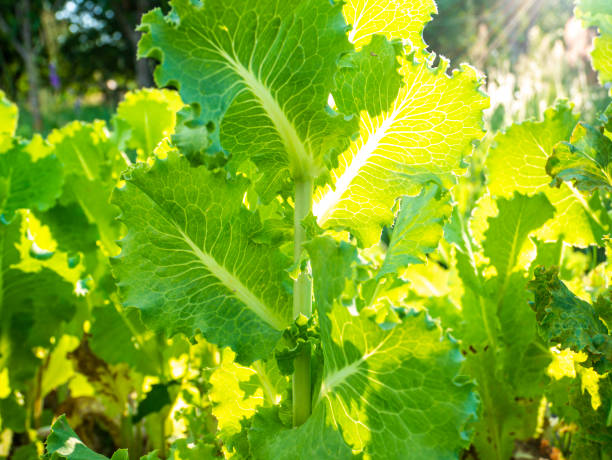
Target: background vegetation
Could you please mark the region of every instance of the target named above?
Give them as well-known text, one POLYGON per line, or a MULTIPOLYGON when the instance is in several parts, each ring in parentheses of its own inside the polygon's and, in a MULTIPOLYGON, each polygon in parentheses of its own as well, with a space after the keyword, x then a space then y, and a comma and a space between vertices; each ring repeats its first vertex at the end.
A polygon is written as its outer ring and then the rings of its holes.
MULTIPOLYGON (((195 138, 211 128, 184 123, 190 114, 175 91, 152 89, 154 61, 135 58, 141 32, 135 31, 143 13, 158 5, 167 14, 171 5, 147 0, 0 0, 0 90, 0 122, 7 120, 0 128, 0 151, 32 160, 21 176, 27 191, 31 172, 49 180, 28 198, 28 207, 3 198, 1 242, 11 242, 0 263, 6 280, 18 272, 27 295, 18 299, 38 314, 10 317, 15 331, 36 331, 30 336, 9 333, 6 320, 1 332, 13 342, 26 344, 24 354, 7 353, 0 339, 0 360, 18 359, 21 373, 8 375, 0 365, 0 457, 27 459, 43 454, 43 438, 58 452, 76 435, 92 450, 110 458, 118 448, 128 448, 116 458, 211 458, 248 450, 241 417, 275 401, 289 380, 275 366, 253 369, 236 364, 234 352, 211 345, 201 337, 167 336, 146 328, 137 309, 122 309, 108 259, 121 251, 116 242, 124 235, 108 198, 128 164, 151 163, 151 152, 174 159, 169 137, 186 150, 192 163, 215 167, 224 160, 200 156, 195 138), (63 317, 46 318, 46 305, 66 305, 63 317), (79 147, 90 155, 91 170, 74 160, 79 147), (52 172, 60 163, 65 171, 65 183, 53 183, 52 172), (15 112, 8 100, 16 101, 19 115, 15 138, 10 140, 15 112)), ((468 170, 452 193, 453 216, 448 195, 433 187, 418 197, 436 208, 429 224, 440 232, 432 247, 423 249, 429 263, 402 268, 403 281, 366 284, 376 273, 360 258, 353 290, 363 309, 380 323, 401 321, 410 308, 394 308, 394 301, 428 313, 461 340, 465 371, 478 380, 482 411, 464 459, 541 458, 610 459, 607 450, 612 444, 612 386, 610 378, 610 290, 610 181, 608 164, 581 162, 578 174, 566 165, 570 154, 595 144, 606 154, 611 130, 610 89, 592 68, 590 50, 597 31, 574 18, 574 0, 438 0, 438 15, 425 28, 424 39, 439 62, 450 60, 449 71, 467 61, 487 75, 483 90, 490 96, 490 108, 485 111, 485 135, 462 164, 468 170), (576 180, 571 200, 582 200, 582 228, 560 210, 563 203, 547 185, 554 179, 557 185, 576 180), (531 166, 516 151, 539 157, 540 195, 531 185, 508 182, 508 169, 531 166), (573 330, 558 310, 547 317, 549 305, 576 308, 579 338, 555 335, 555 327, 573 330), (509 224, 516 227, 518 249, 500 262, 497 243, 504 240, 509 224), (474 304, 490 306, 491 319, 468 307, 474 304), (523 228, 516 209, 527 214, 530 223, 523 228), (486 335, 478 327, 490 320, 486 335), (540 157, 543 145, 552 158, 540 157), (506 291, 518 299, 507 303, 506 291)), ((278 226, 256 237, 276 242, 293 208, 285 201, 278 205, 259 209, 278 226)), ((279 358, 292 362, 304 340, 318 343, 318 331, 311 322, 291 326, 295 348, 284 349, 279 358)), ((394 228, 384 229, 381 243, 359 254, 374 266, 392 252, 394 228)), ((291 414, 284 401, 277 409, 278 424, 290 424, 291 414)), ((0 172, 23 164, 0 164, 0 172)), ((0 180, 0 193, 14 185, 0 180)))

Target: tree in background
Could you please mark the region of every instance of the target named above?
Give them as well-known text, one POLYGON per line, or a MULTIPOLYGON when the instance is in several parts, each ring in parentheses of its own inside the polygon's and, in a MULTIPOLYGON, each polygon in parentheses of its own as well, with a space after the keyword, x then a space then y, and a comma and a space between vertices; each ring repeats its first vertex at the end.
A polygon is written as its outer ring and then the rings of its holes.
MULTIPOLYGON (((22 122, 30 117, 33 130, 45 132, 62 124, 56 112, 65 105, 73 112, 80 106, 80 95, 93 91, 101 93, 110 113, 121 96, 129 88, 153 86, 151 67, 147 59, 136 59, 140 32, 135 31, 143 13, 154 6, 152 0, 25 0, 21 1, 0 0, 0 86, 13 100, 27 102, 27 111, 22 110, 22 122)), ((168 9, 167 1, 156 2, 164 10, 168 9)), ((75 118, 75 114, 71 112, 69 119, 75 118)), ((95 117, 102 116, 98 110, 95 117)))
MULTIPOLYGON (((77 75, 71 70, 66 77, 76 83, 88 80, 86 76, 99 71, 108 79, 119 77, 128 80, 133 80, 139 88, 153 86, 151 67, 147 59, 137 59, 137 46, 141 33, 135 30, 141 19, 142 14, 153 6, 151 0, 100 0, 96 1, 80 0, 67 0, 58 14, 59 18, 69 23, 69 32, 61 38, 61 53, 65 60, 71 63, 77 63, 80 68, 77 75)), ((154 2, 167 11, 168 6, 166 1, 154 2)))
POLYGON ((11 0, 1 0, 0 5, 2 12, 0 16, 0 36, 20 58, 23 63, 23 68, 28 78, 28 101, 33 120, 35 130, 42 130, 42 121, 39 98, 40 76, 38 59, 43 45, 40 36, 41 23, 40 19, 43 6, 42 2, 37 0, 23 0, 15 2, 11 0))

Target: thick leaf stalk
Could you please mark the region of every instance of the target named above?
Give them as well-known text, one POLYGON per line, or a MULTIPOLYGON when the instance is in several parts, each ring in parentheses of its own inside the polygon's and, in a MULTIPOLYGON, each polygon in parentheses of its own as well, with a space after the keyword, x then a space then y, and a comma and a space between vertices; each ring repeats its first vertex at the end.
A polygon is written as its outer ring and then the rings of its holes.
MULTIPOLYGON (((305 348, 301 354, 295 359, 293 381, 293 426, 299 426, 307 420, 311 412, 311 383, 310 348, 305 348)), ((302 246, 306 239, 306 233, 301 221, 311 212, 312 204, 312 195, 313 183, 311 179, 303 182, 297 182, 295 186, 294 235, 294 262, 299 264, 301 259, 302 246)), ((302 315, 308 318, 312 313, 312 280, 308 272, 302 271, 294 283, 293 312, 294 319, 302 315)))

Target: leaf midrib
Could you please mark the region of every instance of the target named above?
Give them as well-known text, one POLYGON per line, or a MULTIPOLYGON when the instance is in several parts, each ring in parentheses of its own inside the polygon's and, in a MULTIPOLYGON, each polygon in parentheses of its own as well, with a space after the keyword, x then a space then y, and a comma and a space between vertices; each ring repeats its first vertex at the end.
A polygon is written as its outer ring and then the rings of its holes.
POLYGON ((86 177, 89 181, 91 181, 95 180, 95 178, 86 161, 81 151, 78 146, 76 142, 71 144, 74 150, 76 156, 81 166, 86 177))
MULTIPOLYGON (((320 198, 313 204, 313 212, 319 226, 323 227, 332 216, 337 205, 342 201, 343 197, 373 155, 379 148, 382 140, 386 137, 397 122, 402 120, 401 116, 412 96, 415 83, 411 87, 404 90, 398 96, 391 109, 387 112, 386 117, 383 113, 384 119, 376 129, 373 134, 369 134, 367 140, 352 158, 347 162, 347 167, 338 175, 334 179, 334 186, 324 190, 320 198)), ((420 68, 413 82, 419 81, 425 68, 420 68)), ((362 117, 370 117, 362 113, 362 117)), ((360 134, 360 140, 364 135, 360 134)))
POLYGON ((324 377, 321 386, 321 390, 318 398, 317 403, 326 397, 332 390, 345 382, 351 376, 359 372, 361 364, 367 361, 372 356, 378 353, 380 349, 384 346, 393 335, 395 331, 391 330, 385 338, 373 349, 369 353, 365 353, 361 358, 339 369, 338 369, 324 377))
POLYGON ((208 271, 224 285, 232 294, 263 321, 270 326, 279 331, 285 329, 287 325, 285 320, 279 317, 272 311, 232 273, 216 261, 214 257, 201 249, 195 243, 168 214, 164 208, 152 197, 144 190, 135 184, 133 184, 147 197, 154 203, 159 210, 161 215, 166 221, 170 225, 175 228, 182 240, 190 247, 191 251, 208 271))
POLYGON ((324 226, 327 221, 331 216, 335 208, 368 161, 372 155, 378 148, 382 139, 386 136, 387 132, 395 121, 396 112, 391 112, 390 114, 376 130, 374 134, 369 137, 365 144, 361 147, 343 172, 338 177, 333 189, 328 190, 313 206, 313 213, 317 219, 318 226, 324 226))
POLYGON ((176 229, 185 242, 189 245, 193 252, 206 268, 230 290, 233 294, 266 323, 278 330, 283 330, 285 327, 285 322, 272 313, 268 307, 237 278, 223 266, 218 263, 212 256, 199 248, 187 234, 182 231, 178 224, 173 223, 176 229))
POLYGON ((312 154, 301 139, 296 129, 268 87, 259 80, 250 67, 245 67, 238 59, 231 56, 221 48, 217 48, 217 51, 230 67, 242 80, 259 101, 261 106, 273 124, 282 140, 288 155, 294 180, 311 179, 316 177, 319 172, 315 164, 312 154))
POLYGON ((521 202, 520 210, 517 217, 517 222, 513 233, 510 252, 506 265, 504 275, 504 284, 503 282, 504 289, 501 290, 504 291, 510 275, 516 263, 516 259, 518 258, 518 238, 521 228, 525 211, 525 202, 523 199, 521 202))

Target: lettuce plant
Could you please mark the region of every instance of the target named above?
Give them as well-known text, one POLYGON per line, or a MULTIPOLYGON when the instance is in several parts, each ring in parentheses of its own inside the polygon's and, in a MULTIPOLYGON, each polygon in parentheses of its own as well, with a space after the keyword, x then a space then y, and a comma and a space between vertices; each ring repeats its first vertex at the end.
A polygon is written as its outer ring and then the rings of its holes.
POLYGON ((296 447, 304 458, 345 458, 362 451, 375 458, 455 457, 465 444, 478 406, 473 384, 459 374, 462 358, 457 344, 436 322, 395 302, 381 302, 402 280, 402 270, 434 251, 452 207, 447 190, 463 170, 463 160, 481 134, 482 111, 489 103, 480 91, 481 77, 467 64, 448 75, 446 61, 433 68, 433 57, 423 50, 421 30, 435 8, 434 2, 419 2, 410 8, 401 2, 337 3, 326 0, 245 2, 176 0, 169 15, 155 9, 142 17, 140 54, 160 61, 154 76, 160 86, 175 86, 187 108, 173 144, 158 150, 154 162, 136 164, 124 174, 125 184, 114 194, 113 203, 121 207, 121 220, 128 229, 113 269, 126 305, 140 308, 145 324, 155 330, 194 336, 198 332, 215 345, 232 348, 237 363, 254 366, 262 387, 266 387, 267 370, 291 375, 291 389, 283 379, 266 393, 270 396, 226 443, 245 449, 236 439, 247 439, 248 450, 257 458, 293 458, 296 447), (375 251, 382 229, 394 224, 386 254, 375 251), (292 411, 291 423, 284 415, 286 406, 292 411))
MULTIPOLYGON (((426 52, 421 31, 436 9, 434 1, 226 0, 175 0, 168 15, 154 9, 142 18, 140 54, 157 60, 156 79, 161 88, 128 93, 110 124, 73 122, 43 138, 15 139, 16 107, 0 97, 1 284, 0 301, 0 450, 14 432, 29 442, 13 451, 15 458, 35 457, 42 449, 38 436, 52 420, 44 398, 55 390, 64 408, 86 393, 95 399, 99 417, 113 428, 118 459, 194 458, 315 459, 343 458, 406 459, 457 458, 508 459, 549 426, 541 423, 547 411, 576 433, 565 446, 571 458, 607 458, 611 441, 610 250, 611 133, 610 108, 592 125, 581 123, 568 102, 560 102, 539 121, 524 121, 480 143, 482 111, 489 103, 480 90, 483 78, 467 64, 450 73, 446 61, 426 52)), ((79 436, 78 417, 68 415, 54 421, 46 443, 46 458, 103 459, 90 439, 79 436)), ((610 12, 607 1, 580 0, 576 14, 599 29, 592 60, 602 82, 609 82, 610 12)))

